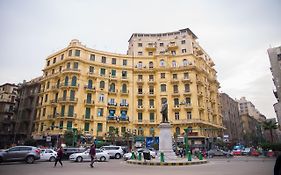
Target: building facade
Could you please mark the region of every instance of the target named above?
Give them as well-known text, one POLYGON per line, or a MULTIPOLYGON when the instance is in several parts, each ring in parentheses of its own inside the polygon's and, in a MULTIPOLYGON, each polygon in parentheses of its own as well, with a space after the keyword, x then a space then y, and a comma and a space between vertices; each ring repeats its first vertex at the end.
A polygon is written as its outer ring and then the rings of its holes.
POLYGON ((242 120, 239 114, 238 102, 233 99, 228 95, 224 93, 220 93, 220 97, 221 109, 223 120, 223 124, 226 129, 224 131, 224 135, 225 141, 233 144, 237 143, 241 143, 242 140, 243 130, 242 120))
POLYGON ((36 116, 38 99, 38 92, 40 88, 40 83, 41 77, 37 77, 39 78, 35 78, 28 82, 24 82, 18 86, 18 101, 16 119, 15 131, 16 135, 16 141, 19 142, 23 143, 25 140, 30 138, 32 133, 32 131, 34 128, 34 121, 36 116))
POLYGON ((197 44, 196 37, 188 28, 175 32, 152 34, 133 34, 129 41, 128 55, 116 54, 95 50, 82 45, 78 40, 72 40, 69 46, 49 56, 46 60, 46 65, 43 70, 44 76, 41 82, 34 135, 38 136, 63 134, 64 130, 76 128, 80 133, 102 139, 106 139, 106 134, 114 129, 120 135, 126 131, 134 133, 138 136, 146 137, 159 136, 158 126, 162 119, 160 111, 163 100, 168 102, 168 118, 173 126, 173 132, 180 136, 184 133, 184 128, 190 128, 189 133, 191 144, 204 145, 205 138, 221 136, 223 128, 218 93, 219 84, 217 80, 213 62, 204 50, 197 44))
POLYGON ((11 146, 12 143, 15 143, 15 133, 16 115, 15 115, 17 92, 18 86, 14 84, 7 83, 0 86, 0 148, 6 147, 7 146, 11 146))
POLYGON ((279 128, 281 131, 281 104, 280 100, 281 96, 281 68, 280 70, 281 64, 281 46, 278 47, 267 49, 271 66, 270 70, 271 70, 273 76, 273 80, 275 87, 274 94, 278 102, 273 105, 274 107, 278 122, 279 128))

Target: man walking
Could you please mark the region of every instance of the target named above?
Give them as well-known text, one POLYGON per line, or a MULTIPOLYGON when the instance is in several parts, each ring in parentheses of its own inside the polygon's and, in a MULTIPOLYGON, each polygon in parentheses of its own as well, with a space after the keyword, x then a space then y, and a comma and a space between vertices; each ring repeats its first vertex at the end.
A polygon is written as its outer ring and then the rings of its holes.
POLYGON ((91 157, 91 165, 90 163, 91 168, 95 167, 93 165, 95 160, 96 152, 96 147, 94 143, 93 143, 90 148, 90 152, 89 153, 91 157))
POLYGON ((57 151, 57 156, 55 162, 54 167, 56 167, 58 161, 61 165, 62 168, 63 165, 61 160, 63 156, 63 150, 61 146, 60 146, 57 151))

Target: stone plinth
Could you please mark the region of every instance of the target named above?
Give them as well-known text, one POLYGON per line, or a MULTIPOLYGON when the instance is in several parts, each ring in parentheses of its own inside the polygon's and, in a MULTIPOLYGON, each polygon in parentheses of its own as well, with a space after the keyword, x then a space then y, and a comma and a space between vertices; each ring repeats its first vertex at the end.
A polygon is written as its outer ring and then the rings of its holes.
POLYGON ((163 152, 164 154, 165 161, 177 159, 177 158, 172 148, 172 133, 171 129, 172 127, 170 123, 161 123, 159 126, 160 131, 159 142, 159 152, 163 152))

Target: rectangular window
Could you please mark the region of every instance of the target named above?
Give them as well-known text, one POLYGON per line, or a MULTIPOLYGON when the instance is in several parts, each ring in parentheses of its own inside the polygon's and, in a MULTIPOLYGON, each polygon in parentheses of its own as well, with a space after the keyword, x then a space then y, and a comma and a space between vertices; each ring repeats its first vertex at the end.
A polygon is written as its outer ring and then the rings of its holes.
POLYGON ((138 43, 138 47, 142 47, 142 43, 138 43))
POLYGON ((44 123, 41 123, 40 127, 40 131, 43 131, 44 123))
POLYGON ((103 108, 98 108, 98 114, 97 115, 101 117, 102 115, 103 117, 103 108))
POLYGON ((92 95, 93 94, 89 93, 87 95, 86 103, 90 104, 91 103, 92 95))
POLYGON ((160 47, 163 47, 164 45, 164 43, 159 43, 160 47))
POLYGON ((46 94, 45 97, 45 102, 49 101, 48 100, 48 94, 46 94))
POLYGON ((94 73, 94 67, 92 66, 89 67, 89 72, 92 73, 94 73))
POLYGON ((103 68, 100 69, 100 74, 101 76, 105 76, 105 71, 107 71, 103 68))
POLYGON ((173 79, 177 79, 177 74, 173 74, 173 79))
POLYGON ((154 80, 154 76, 153 75, 149 75, 149 81, 153 81, 154 80))
POLYGON ((67 130, 72 130, 72 121, 67 121, 67 130))
POLYGON ((181 44, 185 44, 186 43, 184 39, 183 41, 182 39, 181 44))
POLYGON ((111 75, 112 77, 116 77, 116 70, 111 70, 111 75))
POLYGON ((65 59, 64 58, 64 54, 61 55, 61 60, 65 59))
POLYGON ((68 117, 73 117, 74 115, 74 106, 73 105, 69 105, 68 112, 68 117))
POLYGON ((65 105, 62 105, 61 110, 61 117, 64 117, 65 113, 65 105))
POLYGON ((175 120, 179 120, 179 112, 175 112, 175 120))
POLYGON ((71 65, 70 61, 69 63, 68 61, 66 68, 69 69, 70 69, 71 65))
POLYGON ((123 66, 127 66, 127 60, 125 59, 123 59, 123 66))
POLYGON ((171 51, 172 56, 173 55, 176 55, 176 51, 171 51))
POLYGON ((86 122, 84 126, 84 131, 88 132, 89 131, 90 123, 86 122))
POLYGON ((138 115, 138 122, 142 122, 143 117, 142 113, 139 112, 138 115))
POLYGON ((91 108, 86 108, 85 113, 85 117, 86 119, 90 119, 91 112, 91 108))
POLYGON ((138 105, 140 108, 143 104, 143 100, 142 99, 138 99, 138 105))
POLYGON ((182 49, 182 53, 186 53, 186 49, 182 49))
POLYGON ((75 101, 75 92, 76 91, 72 90, 70 92, 70 101, 75 101))
POLYGON ((75 56, 80 57, 80 50, 75 50, 75 56))
POLYGON ((174 106, 179 106, 179 100, 180 99, 176 98, 174 100, 174 106))
POLYGON ((116 58, 112 58, 112 64, 116 65, 116 58))
POLYGON ((63 121, 60 121, 59 125, 59 129, 63 129, 63 121))
POLYGON ((68 54, 69 57, 72 56, 72 50, 70 50, 69 49, 68 54))
POLYGON ((153 56, 153 52, 148 52, 149 57, 150 56, 153 56))
POLYGON ((106 63, 106 57, 102 56, 101 62, 104 63, 106 63))
POLYGON ((184 73, 184 79, 189 79, 189 73, 184 73))
POLYGON ((154 86, 149 86, 149 94, 154 94, 154 86))
POLYGON ((165 79, 165 73, 161 73, 160 75, 161 79, 165 79))
POLYGON ((154 113, 150 113, 150 122, 154 122, 155 120, 154 113))
POLYGON ((75 69, 79 69, 78 68, 79 63, 78 62, 74 62, 73 68, 75 69))
POLYGON ((185 84, 185 92, 190 92, 190 88, 189 84, 185 84))
POLYGON ((139 81, 143 79, 143 75, 138 75, 138 79, 139 81))
POLYGON ((192 113, 191 112, 187 112, 187 119, 190 120, 192 119, 192 113))
POLYGON ((94 54, 90 54, 90 61, 95 61, 95 55, 94 54))
POLYGON ((150 99, 149 102, 150 107, 154 107, 154 99, 150 99))
POLYGON ((51 65, 50 64, 50 60, 47 61, 47 66, 51 65))
POLYGON ((97 126, 97 130, 98 132, 102 132, 103 130, 103 124, 102 123, 98 123, 97 126))
POLYGON ((42 116, 45 116, 46 112, 46 108, 43 108, 42 116))
POLYGON ((127 78, 127 71, 122 71, 122 78, 125 79, 127 78))
POLYGON ((161 84, 161 92, 166 92, 166 85, 165 84, 161 84))
POLYGON ((143 54, 140 50, 138 53, 138 55, 142 55, 143 54))
POLYGON ((53 64, 57 63, 56 62, 56 58, 53 59, 53 64))

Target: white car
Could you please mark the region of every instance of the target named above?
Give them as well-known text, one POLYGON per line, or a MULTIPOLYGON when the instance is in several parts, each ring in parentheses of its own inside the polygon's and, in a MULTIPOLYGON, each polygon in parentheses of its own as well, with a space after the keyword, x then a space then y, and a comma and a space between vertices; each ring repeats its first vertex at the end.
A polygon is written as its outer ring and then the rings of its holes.
POLYGON ((51 162, 55 161, 57 154, 57 152, 52 149, 41 149, 40 155, 40 159, 42 160, 51 161, 51 162))
POLYGON ((115 158, 118 159, 122 158, 123 154, 124 154, 123 150, 121 146, 117 146, 111 145, 109 146, 102 146, 101 149, 102 150, 106 151, 109 155, 111 158, 115 158))
MULTIPOLYGON (((87 150, 81 153, 76 153, 72 154, 69 156, 69 160, 78 162, 87 161, 91 161, 91 156, 89 154, 90 149, 87 150)), ((97 160, 102 162, 109 161, 109 154, 105 151, 98 149, 96 149, 96 158, 97 160)))
MULTIPOLYGON (((151 158, 155 158, 156 156, 156 152, 154 151, 150 151, 152 150, 146 149, 141 148, 139 149, 135 152, 136 159, 139 153, 143 154, 141 153, 145 152, 149 152, 151 157, 151 158)), ((131 158, 132 154, 132 152, 131 152, 124 154, 123 159, 125 160, 129 160, 131 158)))

